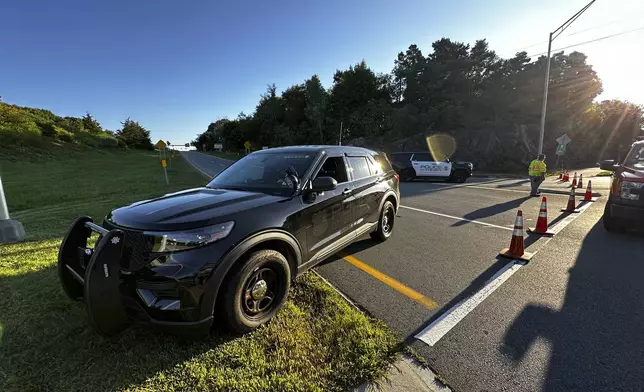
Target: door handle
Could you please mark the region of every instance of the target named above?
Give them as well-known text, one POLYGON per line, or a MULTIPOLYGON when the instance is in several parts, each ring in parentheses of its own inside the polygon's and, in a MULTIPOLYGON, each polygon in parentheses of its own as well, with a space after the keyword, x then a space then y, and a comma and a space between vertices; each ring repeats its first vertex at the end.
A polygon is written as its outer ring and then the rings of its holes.
POLYGON ((341 193, 344 195, 350 195, 352 192, 352 190, 350 189, 346 189, 341 193))

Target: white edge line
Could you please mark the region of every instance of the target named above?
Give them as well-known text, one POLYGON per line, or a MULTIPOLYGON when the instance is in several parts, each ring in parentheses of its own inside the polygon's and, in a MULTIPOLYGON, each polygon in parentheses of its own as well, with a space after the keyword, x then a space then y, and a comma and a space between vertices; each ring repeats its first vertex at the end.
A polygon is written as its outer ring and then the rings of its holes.
POLYGON ((414 337, 422 341, 430 346, 434 345, 455 326, 499 287, 525 264, 512 261, 499 270, 486 284, 486 285, 474 294, 453 307, 434 321, 423 330, 414 337))
POLYGON ((580 215, 584 211, 591 206, 593 202, 586 202, 577 208, 575 213, 572 213, 561 221, 555 224, 554 226, 550 227, 550 230, 557 234, 580 215))
POLYGON ((214 177, 210 175, 201 169, 195 164, 188 159, 185 155, 182 154, 181 156, 191 165, 201 173, 207 177, 211 179, 214 177))
MULTIPOLYGON (((491 294, 514 274, 518 269, 527 263, 514 260, 507 264, 496 273, 486 282, 485 286, 471 296, 459 302, 443 314, 414 337, 422 341, 430 346, 434 345, 455 326, 491 294)), ((577 209, 578 213, 572 213, 564 219, 550 228, 556 234, 562 230, 579 216, 594 203, 586 202, 577 209)), ((540 249, 553 239, 553 237, 541 237, 546 240, 540 249)), ((539 240, 527 248, 534 247, 539 241, 539 240)))
POLYGON ((460 221, 464 221, 481 225, 491 227, 512 231, 514 228, 506 227, 502 226, 488 223, 464 218, 440 213, 416 208, 402 205, 399 207, 403 208, 412 210, 425 213, 434 215, 448 218, 453 219, 460 221))

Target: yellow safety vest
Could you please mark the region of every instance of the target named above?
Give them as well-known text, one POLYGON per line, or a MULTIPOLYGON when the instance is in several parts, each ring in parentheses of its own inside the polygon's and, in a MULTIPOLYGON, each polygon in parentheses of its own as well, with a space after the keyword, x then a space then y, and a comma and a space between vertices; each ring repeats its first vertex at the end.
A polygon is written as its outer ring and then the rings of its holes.
POLYGON ((540 176, 545 174, 546 172, 546 164, 542 161, 535 159, 530 163, 529 168, 529 176, 540 176))

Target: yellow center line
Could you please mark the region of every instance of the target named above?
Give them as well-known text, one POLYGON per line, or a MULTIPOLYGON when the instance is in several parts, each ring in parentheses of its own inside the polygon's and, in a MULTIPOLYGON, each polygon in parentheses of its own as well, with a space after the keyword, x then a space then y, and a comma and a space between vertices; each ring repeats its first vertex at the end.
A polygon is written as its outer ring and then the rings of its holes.
POLYGON ((408 287, 396 280, 370 266, 350 255, 347 255, 340 253, 344 260, 382 282, 402 294, 423 305, 430 310, 436 310, 439 306, 435 301, 408 287))

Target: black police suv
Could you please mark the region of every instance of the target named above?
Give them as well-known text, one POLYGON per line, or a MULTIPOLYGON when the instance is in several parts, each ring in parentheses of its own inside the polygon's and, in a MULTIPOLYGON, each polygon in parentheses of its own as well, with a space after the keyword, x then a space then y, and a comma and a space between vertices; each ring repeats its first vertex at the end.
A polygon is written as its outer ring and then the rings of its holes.
POLYGON ((445 180, 459 183, 463 183, 472 175, 473 169, 473 164, 468 162, 456 161, 452 161, 448 159, 442 161, 436 160, 430 152, 399 152, 390 154, 391 161, 395 170, 400 176, 402 181, 411 181, 415 179, 432 179, 445 180))
POLYGON ((614 160, 603 161, 599 167, 604 170, 614 171, 609 198, 606 204, 603 216, 603 225, 607 231, 624 231, 628 229, 644 230, 644 140, 634 143, 622 163, 616 164, 614 160))
POLYGON ((58 271, 63 288, 71 298, 84 301, 89 321, 98 332, 108 336, 119 333, 135 321, 146 322, 180 334, 196 337, 205 335, 213 324, 224 324, 236 332, 247 332, 268 321, 286 300, 291 280, 366 233, 378 241, 386 241, 391 235, 400 198, 399 180, 386 155, 362 148, 334 146, 305 146, 269 149, 255 152, 234 163, 217 176, 205 187, 178 192, 113 210, 99 226, 88 217, 78 218, 68 231, 59 250, 58 271), (92 233, 99 233, 94 247, 87 246, 92 233))

